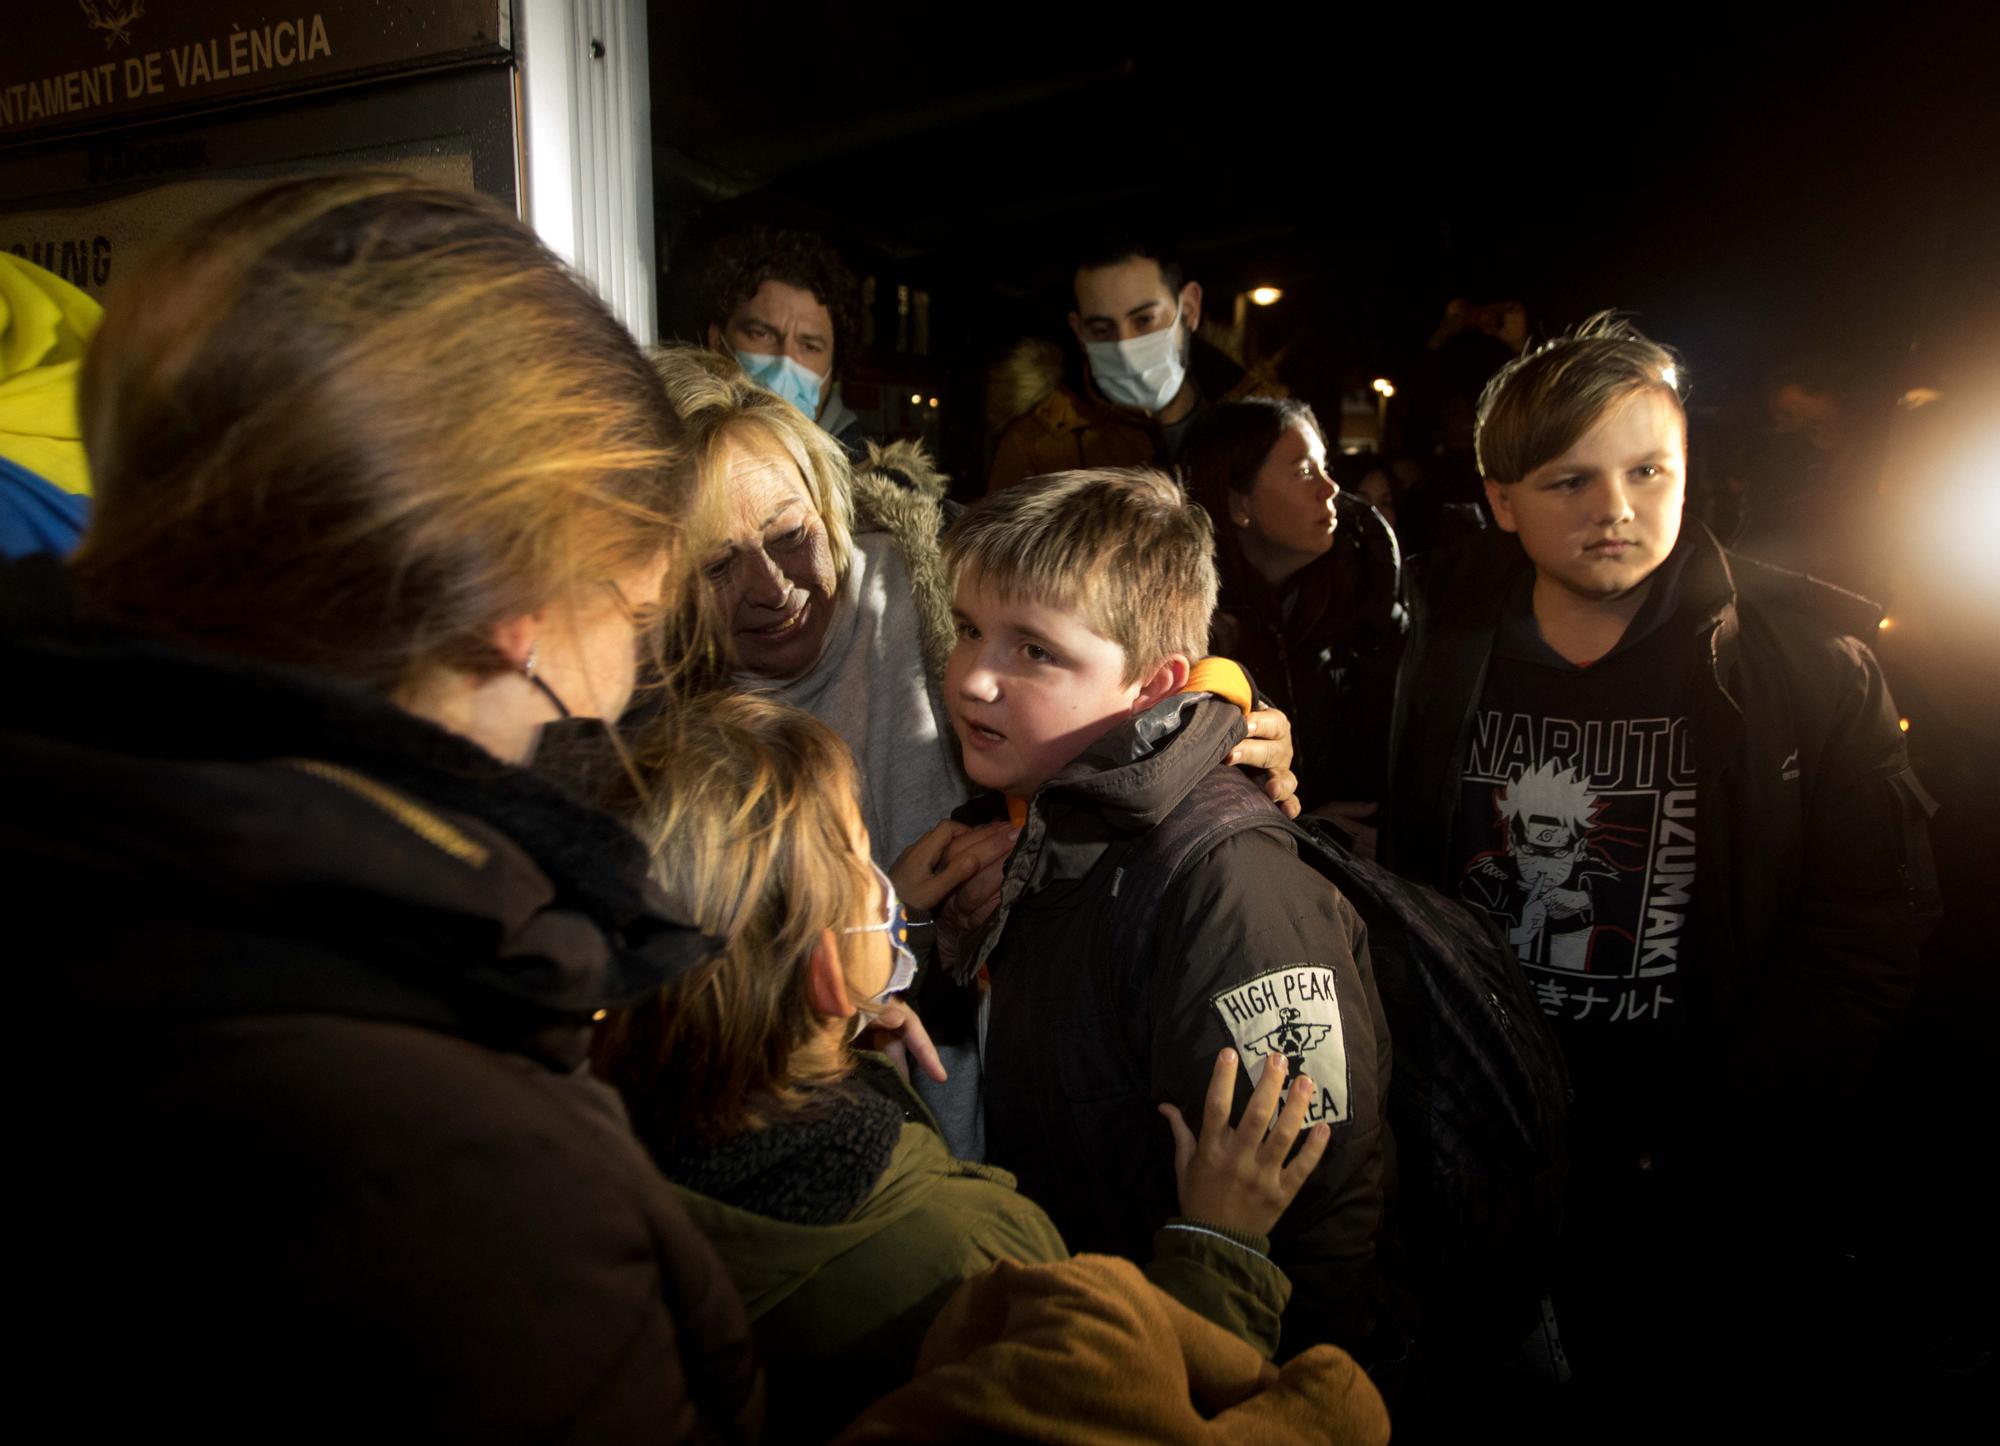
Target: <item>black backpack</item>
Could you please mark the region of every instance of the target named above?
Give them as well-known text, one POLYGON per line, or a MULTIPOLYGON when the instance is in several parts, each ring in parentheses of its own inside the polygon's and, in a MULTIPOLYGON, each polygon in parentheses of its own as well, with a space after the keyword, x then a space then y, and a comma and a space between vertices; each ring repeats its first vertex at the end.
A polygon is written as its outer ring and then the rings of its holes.
POLYGON ((1132 853, 1119 884, 1109 963, 1125 997, 1124 1018, 1140 1021, 1158 910, 1178 872, 1235 833, 1254 828, 1284 827, 1296 840, 1298 853, 1344 895, 1363 921, 1393 1051, 1388 1113, 1395 1146, 1396 1186, 1383 1269, 1419 1298, 1427 1343, 1441 1351, 1513 1342, 1533 1327, 1538 1302, 1547 1293, 1567 1171, 1568 1074, 1556 1041, 1513 952, 1486 915, 1355 854, 1344 834, 1322 819, 1287 820, 1234 769, 1212 772, 1132 853))

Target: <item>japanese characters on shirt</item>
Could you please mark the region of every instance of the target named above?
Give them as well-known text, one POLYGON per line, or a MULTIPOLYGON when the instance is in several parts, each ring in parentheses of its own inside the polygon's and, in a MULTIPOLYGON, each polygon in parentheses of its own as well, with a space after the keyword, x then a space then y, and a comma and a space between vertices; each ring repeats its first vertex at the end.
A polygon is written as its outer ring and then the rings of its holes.
POLYGON ((1516 951, 1545 1013, 1568 1025, 1662 1024, 1675 1003, 1695 874, 1696 798, 1692 724, 1687 717, 1566 718, 1484 708, 1476 714, 1462 785, 1461 838, 1487 837, 1488 846, 1466 856, 1457 882, 1461 897, 1492 915, 1516 951))
POLYGON ((1306 1124, 1339 1124, 1350 1118, 1350 1072, 1334 969, 1319 964, 1295 963, 1268 971, 1212 995, 1211 1004, 1234 1043, 1242 1066, 1254 1084, 1272 1055, 1286 1059, 1289 1080, 1305 1074, 1314 1085, 1314 1097, 1308 1108, 1306 1124))

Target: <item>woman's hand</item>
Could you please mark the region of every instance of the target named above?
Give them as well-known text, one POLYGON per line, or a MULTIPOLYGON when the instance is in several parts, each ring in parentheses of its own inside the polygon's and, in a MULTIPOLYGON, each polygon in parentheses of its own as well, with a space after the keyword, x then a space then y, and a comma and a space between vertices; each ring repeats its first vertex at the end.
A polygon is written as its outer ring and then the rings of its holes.
POLYGON ((969 825, 946 818, 900 854, 888 872, 897 894, 907 908, 929 911, 935 909, 939 902, 978 871, 978 863, 961 851, 954 859, 951 848, 955 840, 972 831, 969 825))
POLYGON ((878 1050, 886 1056, 907 1083, 910 1078, 910 1066, 913 1062, 935 1081, 942 1083, 948 1079, 941 1058, 916 1012, 901 997, 891 997, 873 1016, 857 1041, 861 1048, 878 1050))
POLYGON ((1285 1094, 1286 1062, 1282 1056, 1268 1055, 1240 1124, 1228 1123, 1235 1095, 1236 1051, 1226 1048, 1218 1054, 1205 1103, 1201 1135, 1198 1141, 1189 1131, 1177 1107, 1167 1102, 1159 1106, 1173 1133, 1181 1215, 1190 1219, 1253 1235, 1268 1235, 1321 1159, 1332 1136, 1328 1124, 1314 1125, 1289 1166, 1283 1163, 1298 1137, 1313 1095, 1311 1081, 1302 1074, 1285 1094))
POLYGON ((944 898, 934 914, 939 959, 949 968, 956 961, 962 941, 986 922, 997 907, 1005 875, 1006 863, 1020 831, 1004 819, 969 830, 948 841, 944 868, 952 874, 969 867, 970 875, 944 898))
POLYGON ((1226 760, 1230 764, 1264 770, 1264 791, 1287 817, 1295 819, 1299 816, 1298 781, 1290 766, 1294 756, 1291 725, 1287 716, 1277 709, 1262 709, 1249 713, 1247 737, 1236 746, 1226 760))

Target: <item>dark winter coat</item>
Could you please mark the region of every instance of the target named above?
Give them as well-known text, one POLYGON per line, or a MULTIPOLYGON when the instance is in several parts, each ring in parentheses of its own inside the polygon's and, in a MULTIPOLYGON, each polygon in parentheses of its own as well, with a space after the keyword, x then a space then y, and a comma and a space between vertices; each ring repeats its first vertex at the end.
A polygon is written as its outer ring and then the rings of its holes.
MULTIPOLYGON (((1685 973, 1696 1073, 1685 1085, 1686 1117, 1720 1147, 1723 1123, 1751 1153, 1769 1156, 1773 1140, 1801 1141, 1836 1127, 1867 1073, 1875 1048, 1913 992, 1921 944, 1936 916, 1936 891, 1925 821, 1933 806, 1911 770, 1893 699, 1864 639, 1882 616, 1876 605, 1826 584, 1730 554, 1693 521, 1678 620, 1696 639, 1694 724, 1699 808, 1705 821, 1695 844, 1700 893, 1685 973)), ((1414 621, 1398 687, 1385 859, 1410 878, 1444 886, 1469 735, 1506 597, 1531 564, 1512 534, 1492 533, 1418 561, 1412 590, 1414 621)))
POLYGON ((0 575, 0 665, 10 688, 0 746, 0 851, 21 966, 33 961, 39 1006, 21 1015, 35 1104, 26 1123, 34 1186, 20 1194, 17 1312, 34 1323, 24 1368, 84 1435, 194 1434, 206 1439, 745 1440, 757 1434, 762 1395, 738 1292, 630 1131, 617 1096, 581 1070, 592 1012, 642 996, 705 953, 705 942, 663 915, 636 842, 605 815, 361 688, 88 629, 69 619, 59 570, 0 575))
POLYGON ((1220 589, 1208 651, 1243 664, 1266 699, 1291 719, 1301 806, 1310 809, 1331 801, 1379 802, 1386 788, 1389 729, 1397 662, 1407 623, 1401 595, 1401 565, 1395 534, 1369 504, 1343 495, 1338 501, 1339 522, 1330 551, 1296 574, 1282 596, 1247 562, 1225 531, 1216 549, 1220 589))
POLYGON ((1273 1258, 1294 1282, 1283 1334, 1287 1352, 1322 1340, 1355 1347, 1371 1330, 1374 1251, 1384 1197, 1385 1099, 1391 1056, 1361 924, 1348 902, 1302 859, 1274 809, 1271 828, 1237 833, 1180 872, 1158 912, 1148 973, 1136 981, 1118 974, 1110 938, 1122 871, 1141 858, 1147 839, 1244 735, 1239 708, 1207 694, 1180 694, 1109 732, 1037 792, 1008 865, 998 911, 960 961, 962 978, 983 967, 991 981, 984 1054, 989 1159, 1017 1175, 1022 1191, 1046 1208, 1072 1249, 1144 1258, 1153 1232, 1177 1209, 1171 1138, 1156 1105, 1172 1101, 1190 1122, 1199 1120, 1217 1052, 1227 1045, 1239 1051, 1239 1109, 1284 1002, 1244 1009, 1242 990, 1279 992, 1293 972, 1325 989, 1306 1012, 1339 1020, 1338 1041, 1322 1033, 1303 1060, 1347 1095, 1325 1159, 1272 1234, 1273 1258))

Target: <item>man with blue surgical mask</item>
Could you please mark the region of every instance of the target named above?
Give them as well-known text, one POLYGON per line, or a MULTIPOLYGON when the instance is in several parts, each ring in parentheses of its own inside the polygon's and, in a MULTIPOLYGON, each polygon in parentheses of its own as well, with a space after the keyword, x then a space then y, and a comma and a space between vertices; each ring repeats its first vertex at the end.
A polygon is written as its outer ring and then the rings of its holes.
POLYGON ((992 395, 1010 395, 1026 406, 1000 434, 989 479, 989 492, 1043 473, 1080 467, 1172 465, 1193 416, 1208 402, 1283 391, 1237 368, 1216 350, 1196 341, 1204 295, 1199 282, 1185 279, 1174 249, 1154 241, 1119 237, 1088 252, 1075 270, 1069 326, 1084 354, 1082 377, 1062 380, 1060 354, 1046 343, 1024 343, 1002 363, 992 395))
POLYGON ((753 227, 721 241, 710 264, 708 319, 704 340, 710 348, 733 356, 753 381, 789 401, 857 457, 866 444, 859 419, 840 397, 836 364, 840 346, 860 336, 860 284, 825 239, 813 232, 753 227))

